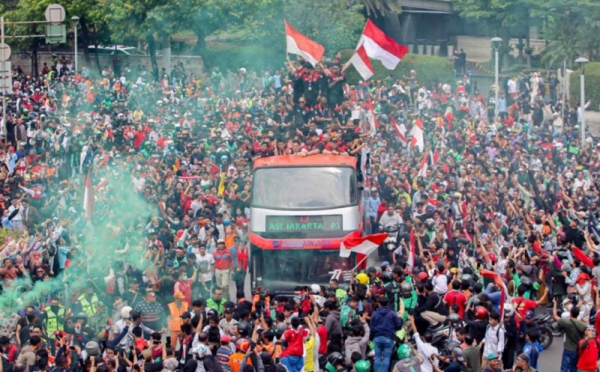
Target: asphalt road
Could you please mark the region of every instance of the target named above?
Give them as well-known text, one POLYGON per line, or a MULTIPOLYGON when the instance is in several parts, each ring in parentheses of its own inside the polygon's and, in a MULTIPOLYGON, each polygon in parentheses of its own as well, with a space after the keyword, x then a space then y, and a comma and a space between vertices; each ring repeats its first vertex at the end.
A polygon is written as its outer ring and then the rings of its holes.
MULTIPOLYGON (((559 337, 554 337, 551 345, 548 349, 543 351, 540 355, 539 362, 539 367, 538 372, 555 371, 560 371, 560 368, 562 356, 564 341, 564 335, 559 337)), ((541 307, 535 310, 537 314, 545 313, 552 310, 541 307)))

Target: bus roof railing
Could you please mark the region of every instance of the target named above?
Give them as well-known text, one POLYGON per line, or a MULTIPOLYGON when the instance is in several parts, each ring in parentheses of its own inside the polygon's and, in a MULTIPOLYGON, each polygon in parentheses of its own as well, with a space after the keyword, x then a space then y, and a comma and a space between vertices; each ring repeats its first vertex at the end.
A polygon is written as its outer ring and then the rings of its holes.
POLYGON ((328 155, 320 155, 300 156, 294 155, 270 156, 272 157, 261 158, 254 161, 253 168, 271 167, 312 166, 348 166, 353 168, 357 168, 357 161, 356 157, 352 156, 328 155))

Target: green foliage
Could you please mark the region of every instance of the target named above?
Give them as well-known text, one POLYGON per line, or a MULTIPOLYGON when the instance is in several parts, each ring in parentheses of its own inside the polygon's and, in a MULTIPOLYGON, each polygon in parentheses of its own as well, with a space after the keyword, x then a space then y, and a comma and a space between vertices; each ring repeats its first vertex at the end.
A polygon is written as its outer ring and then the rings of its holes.
POLYGON ((219 66, 222 72, 228 69, 236 70, 242 67, 252 70, 261 71, 267 68, 278 68, 283 65, 285 58, 285 49, 268 48, 260 45, 239 45, 219 43, 210 43, 207 48, 206 59, 214 66, 219 66))
MULTIPOLYGON (((590 62, 585 65, 585 97, 586 101, 591 100, 596 106, 600 99, 600 62, 590 62)), ((570 76, 570 100, 578 104, 580 101, 580 70, 576 70, 570 76)))
MULTIPOLYGON (((444 58, 434 56, 407 54, 398 65, 396 69, 391 71, 386 68, 378 61, 371 61, 375 74, 371 79, 376 80, 384 79, 389 73, 396 79, 402 79, 410 74, 410 70, 416 70, 418 75, 418 83, 431 84, 437 82, 448 82, 452 81, 453 75, 453 67, 452 62, 444 58)), ((362 79, 352 65, 346 70, 347 78, 349 84, 356 84, 362 79)), ((353 50, 342 50, 342 61, 348 61, 353 54, 353 50)))
POLYGON ((259 11, 252 17, 248 17, 244 22, 231 30, 236 33, 236 41, 249 44, 261 44, 272 48, 285 50, 285 32, 283 20, 287 19, 290 24, 300 32, 324 46, 329 54, 333 55, 338 50, 350 48, 354 48, 362 31, 366 19, 363 14, 364 5, 358 0, 332 0, 325 2, 314 0, 281 0, 273 4, 269 4, 264 12, 259 11))

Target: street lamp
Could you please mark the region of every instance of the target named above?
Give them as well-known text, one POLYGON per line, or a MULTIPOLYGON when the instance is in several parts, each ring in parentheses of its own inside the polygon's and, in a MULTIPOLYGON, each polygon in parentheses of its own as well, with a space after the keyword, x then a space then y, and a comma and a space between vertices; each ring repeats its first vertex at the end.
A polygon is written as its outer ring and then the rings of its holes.
POLYGON ((78 16, 74 16, 71 18, 71 22, 74 29, 74 55, 75 73, 79 72, 78 71, 78 45, 77 30, 80 18, 78 16))
POLYGON ((581 142, 580 146, 584 146, 585 140, 585 120, 584 116, 585 106, 585 83, 584 66, 589 60, 584 57, 578 57, 575 61, 579 66, 581 71, 580 78, 580 113, 579 111, 580 118, 581 142))
POLYGON ((494 121, 497 119, 499 111, 499 107, 498 103, 499 97, 499 59, 499 50, 502 44, 502 39, 498 37, 495 37, 491 39, 493 49, 494 49, 495 53, 495 102, 494 121))

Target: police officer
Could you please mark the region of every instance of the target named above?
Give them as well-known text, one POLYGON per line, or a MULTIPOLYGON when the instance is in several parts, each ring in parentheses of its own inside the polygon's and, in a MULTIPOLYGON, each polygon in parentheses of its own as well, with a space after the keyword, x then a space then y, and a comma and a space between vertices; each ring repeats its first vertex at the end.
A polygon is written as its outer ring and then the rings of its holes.
POLYGON ((77 301, 78 307, 79 312, 82 312, 88 316, 86 317, 92 317, 96 312, 96 306, 99 300, 96 294, 94 293, 93 288, 89 287, 82 295, 78 297, 77 301))
POLYGON ((66 322, 71 314, 71 310, 65 310, 64 306, 60 305, 60 300, 56 297, 51 298, 51 303, 49 307, 45 308, 42 314, 42 324, 44 328, 50 344, 54 345, 55 338, 55 333, 59 331, 63 331, 66 322))

